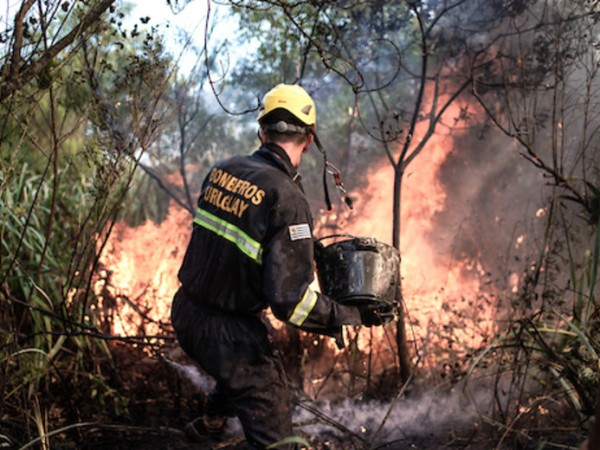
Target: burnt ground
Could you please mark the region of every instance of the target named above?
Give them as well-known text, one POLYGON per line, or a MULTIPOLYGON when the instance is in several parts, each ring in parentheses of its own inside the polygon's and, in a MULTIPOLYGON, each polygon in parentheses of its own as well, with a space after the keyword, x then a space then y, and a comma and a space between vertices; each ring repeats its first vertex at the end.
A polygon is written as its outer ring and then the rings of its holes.
MULTIPOLYGON (((68 429, 51 437, 51 449, 128 450, 175 450, 194 449, 235 450, 247 448, 239 424, 234 419, 221 439, 197 443, 189 442, 182 430, 187 422, 201 413, 205 392, 195 383, 167 358, 159 356, 150 356, 129 346, 116 346, 113 350, 114 366, 118 371, 105 381, 116 388, 98 402, 97 394, 94 401, 86 401, 85 396, 91 393, 86 387, 69 391, 55 390, 54 430, 61 424, 68 429), (69 407, 59 405, 61 400, 77 409, 76 418, 68 413, 69 407)), ((334 412, 331 404, 310 407, 323 414, 311 414, 305 408, 293 417, 299 434, 306 438, 314 450, 361 449, 436 450, 453 449, 486 450, 492 449, 505 450, 576 449, 586 436, 580 424, 558 413, 542 420, 523 421, 510 427, 503 427, 489 419, 463 420, 460 408, 449 410, 443 419, 424 424, 421 416, 390 433, 380 433, 378 443, 371 444, 371 440, 379 419, 369 422, 370 408, 362 408, 359 416, 356 404, 334 412), (343 419, 363 422, 346 426, 343 419)), ((404 404, 408 412, 418 404, 409 401, 404 404)), ((18 429, 12 429, 7 434, 17 438, 18 429)), ((435 411, 436 398, 432 403, 435 411)))

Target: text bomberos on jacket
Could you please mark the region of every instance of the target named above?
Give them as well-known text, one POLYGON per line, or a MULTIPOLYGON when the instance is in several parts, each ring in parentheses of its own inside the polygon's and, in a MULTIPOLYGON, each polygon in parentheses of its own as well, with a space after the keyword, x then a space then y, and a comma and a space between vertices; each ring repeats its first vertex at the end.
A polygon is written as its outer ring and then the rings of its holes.
POLYGON ((265 191, 254 184, 246 180, 238 178, 221 169, 213 168, 208 177, 208 181, 212 184, 206 188, 203 196, 204 200, 222 210, 233 214, 240 219, 251 204, 257 206, 261 204, 265 195, 265 191))

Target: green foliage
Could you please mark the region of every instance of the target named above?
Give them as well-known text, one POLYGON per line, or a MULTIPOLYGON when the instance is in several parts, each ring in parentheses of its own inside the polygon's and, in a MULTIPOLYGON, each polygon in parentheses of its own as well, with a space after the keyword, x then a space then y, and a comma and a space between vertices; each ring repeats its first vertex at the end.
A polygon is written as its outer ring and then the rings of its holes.
POLYGON ((310 447, 310 443, 305 439, 301 437, 296 436, 292 436, 283 439, 270 445, 265 448, 270 449, 275 449, 280 448, 289 444, 300 444, 308 448, 310 447))
MULTIPOLYGON (((72 46, 67 46, 41 74, 6 98, 0 105, 0 328, 0 395, 3 412, 13 417, 10 427, 2 426, 13 443, 28 437, 17 432, 29 423, 35 423, 39 434, 60 424, 50 423, 44 418, 64 391, 72 390, 72 413, 92 402, 118 416, 127 413, 127 400, 115 387, 109 376, 114 369, 106 338, 111 338, 109 308, 97 300, 94 286, 99 256, 122 207, 140 159, 155 138, 164 106, 161 99, 169 76, 169 61, 153 31, 135 36, 126 35, 115 18, 112 23, 100 21, 94 33, 81 34, 72 46), (40 402, 36 414, 29 415, 31 402, 40 402)), ((61 28, 52 26, 46 31, 58 35, 61 28)), ((32 30, 28 39, 40 38, 32 30)))

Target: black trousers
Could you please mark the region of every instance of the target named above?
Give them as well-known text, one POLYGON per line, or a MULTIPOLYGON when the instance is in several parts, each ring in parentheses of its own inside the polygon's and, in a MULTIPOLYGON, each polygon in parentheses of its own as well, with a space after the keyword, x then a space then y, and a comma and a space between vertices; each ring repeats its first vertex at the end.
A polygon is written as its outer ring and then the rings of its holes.
MULTIPOLYGON (((242 317, 202 309, 192 303, 180 289, 175 296, 171 312, 171 320, 182 349, 199 364, 201 368, 215 379, 217 383, 216 391, 210 395, 206 407, 206 414, 236 415, 242 424, 247 443, 253 448, 263 449, 270 444, 293 435, 290 405, 290 396, 285 375, 280 360, 273 352, 266 327, 258 317, 242 317)), ((292 446, 283 448, 296 448, 292 446)))

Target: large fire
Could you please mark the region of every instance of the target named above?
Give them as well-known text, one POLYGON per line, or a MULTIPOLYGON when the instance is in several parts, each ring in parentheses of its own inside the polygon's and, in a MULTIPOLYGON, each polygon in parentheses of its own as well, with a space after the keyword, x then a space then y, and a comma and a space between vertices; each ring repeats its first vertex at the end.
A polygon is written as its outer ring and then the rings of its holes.
MULTIPOLYGON (((425 149, 410 165, 404 177, 401 204, 401 268, 403 295, 408 320, 409 338, 414 338, 418 347, 448 345, 448 338, 452 338, 455 348, 476 346, 489 336, 493 323, 494 311, 490 304, 482 303, 481 280, 483 273, 477 262, 456 260, 452 252, 452 242, 444 242, 436 236, 433 219, 436 214, 444 210, 446 194, 438 178, 440 169, 452 149, 452 135, 437 134, 430 141, 425 149)), ((394 170, 387 160, 369 172, 368 184, 363 191, 370 193, 370 197, 357 200, 356 210, 349 214, 345 221, 344 232, 356 236, 369 236, 391 245, 392 237, 392 192, 394 180, 394 170)))
MULTIPOLYGON (((453 135, 435 134, 423 151, 410 165, 404 177, 402 197, 401 269, 404 299, 407 312, 409 338, 422 350, 432 346, 470 346, 479 344, 489 333, 493 324, 494 308, 480 300, 480 268, 472 261, 456 261, 451 253, 451 243, 437 241, 432 226, 434 215, 445 208, 446 194, 438 178, 440 169, 452 149, 453 135), (468 318, 471 326, 464 325, 468 318)), ((118 317, 114 319, 114 333, 119 335, 156 334, 161 333, 161 323, 168 323, 170 303, 178 287, 176 275, 188 241, 191 228, 191 216, 172 203, 167 219, 160 224, 147 223, 133 229, 118 223, 101 262, 110 275, 110 280, 103 288, 120 301, 118 317), (146 323, 142 331, 140 323, 146 323)), ((367 187, 351 194, 356 198, 355 209, 336 218, 343 224, 343 232, 354 236, 373 237, 384 243, 391 244, 393 168, 387 160, 370 170, 367 187)), ((329 220, 324 216, 317 218, 317 222, 329 220)), ((459 105, 453 111, 458 114, 459 105)))
POLYGON ((191 218, 189 213, 182 208, 171 205, 167 218, 160 224, 149 222, 134 228, 129 227, 123 222, 117 223, 102 256, 101 263, 104 268, 104 277, 96 284, 96 291, 108 290, 107 294, 117 301, 117 314, 113 321, 113 332, 120 336, 130 336, 142 333, 149 335, 162 334, 162 325, 169 322, 170 302, 178 287, 177 272, 185 251, 191 228, 191 218))

